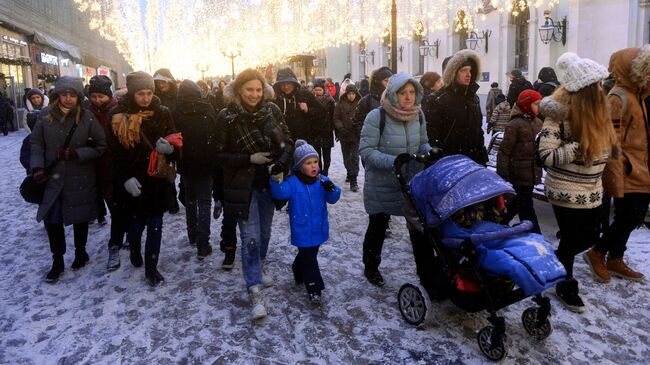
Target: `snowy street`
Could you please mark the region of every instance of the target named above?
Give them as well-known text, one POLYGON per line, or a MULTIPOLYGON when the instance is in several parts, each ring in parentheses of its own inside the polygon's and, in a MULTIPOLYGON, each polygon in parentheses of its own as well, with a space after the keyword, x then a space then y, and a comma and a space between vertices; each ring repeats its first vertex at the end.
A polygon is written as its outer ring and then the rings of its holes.
MULTIPOLYGON (((380 269, 387 283, 380 289, 369 284, 363 275, 361 247, 368 219, 363 207, 362 192, 352 193, 346 183, 339 145, 332 152, 331 179, 344 190, 340 202, 329 207, 330 239, 320 250, 319 261, 326 287, 321 308, 310 306, 304 286, 295 286, 290 267, 297 249, 290 245, 288 216, 284 211, 275 213, 268 260, 270 274, 275 278, 275 286, 265 290, 269 313, 264 322, 251 323, 248 295, 244 286, 239 251, 232 272, 221 270, 223 255, 219 250, 221 220, 212 220, 211 243, 215 253, 199 263, 195 247, 188 244, 183 207, 177 215, 165 214, 159 270, 165 278, 164 286, 152 289, 144 280, 144 269, 131 267, 126 249, 121 251, 121 268, 111 273, 106 272, 107 248, 110 226, 90 225, 88 247, 91 263, 77 272, 70 269, 74 254, 71 227, 66 228, 67 250, 65 257, 66 269, 59 282, 51 286, 42 280, 52 261, 44 226, 35 220, 37 206, 24 203, 17 189, 26 174, 18 159, 21 143, 27 132, 23 129, 0 138, 0 212, 0 364, 395 364, 480 364, 488 361, 480 351, 476 339, 477 331, 487 325, 486 312, 467 314, 446 301, 433 304, 426 322, 417 328, 407 324, 399 313, 396 296, 401 285, 407 282, 417 283, 413 256, 403 218, 392 218, 393 236, 385 241, 380 269)), ((500 312, 506 317, 509 352, 503 364, 647 364, 650 358, 650 288, 648 281, 635 283, 614 278, 610 284, 596 283, 581 255, 576 258, 575 272, 588 307, 585 314, 575 314, 563 308, 552 291, 546 292, 551 299, 553 334, 542 343, 530 338, 521 324, 522 311, 533 304, 529 298, 500 312)), ((650 276, 650 231, 644 228, 633 231, 626 256, 632 266, 650 276)), ((557 247, 556 224, 549 204, 535 201, 543 235, 557 247)), ((363 189, 363 176, 358 180, 363 189)))

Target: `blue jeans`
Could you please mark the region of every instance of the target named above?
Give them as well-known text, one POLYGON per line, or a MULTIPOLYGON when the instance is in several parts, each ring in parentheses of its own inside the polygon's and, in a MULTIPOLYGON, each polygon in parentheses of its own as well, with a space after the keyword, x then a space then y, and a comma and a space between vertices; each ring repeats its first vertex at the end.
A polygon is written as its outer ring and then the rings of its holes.
POLYGON ((240 231, 242 267, 247 288, 262 283, 262 277, 261 264, 266 256, 270 239, 272 222, 275 209, 270 191, 255 189, 251 193, 251 198, 247 220, 237 219, 240 231))
POLYGON ((137 216, 132 218, 128 232, 128 240, 132 248, 137 247, 139 248, 141 244, 142 234, 146 226, 147 229, 147 234, 145 246, 145 256, 149 256, 158 255, 160 251, 162 233, 163 215, 154 215, 156 216, 141 217, 137 216))

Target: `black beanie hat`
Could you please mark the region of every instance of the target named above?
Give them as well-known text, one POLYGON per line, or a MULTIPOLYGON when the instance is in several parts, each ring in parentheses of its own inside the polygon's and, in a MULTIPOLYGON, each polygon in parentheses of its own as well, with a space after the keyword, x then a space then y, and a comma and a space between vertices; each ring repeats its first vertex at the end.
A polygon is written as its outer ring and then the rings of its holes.
POLYGON ((112 89, 111 91, 112 82, 110 78, 104 75, 97 75, 90 78, 89 94, 98 93, 106 95, 112 98, 112 89))
POLYGON ((324 91, 325 89, 325 80, 320 78, 313 81, 313 88, 317 88, 318 87, 323 89, 324 91))
POLYGON ((191 80, 186 79, 181 82, 177 92, 178 98, 197 99, 201 97, 201 90, 197 84, 191 80))

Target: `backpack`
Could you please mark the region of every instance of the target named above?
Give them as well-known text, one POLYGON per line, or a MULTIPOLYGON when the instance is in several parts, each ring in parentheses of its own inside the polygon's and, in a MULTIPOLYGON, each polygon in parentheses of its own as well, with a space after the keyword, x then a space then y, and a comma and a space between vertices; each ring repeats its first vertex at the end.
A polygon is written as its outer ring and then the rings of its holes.
MULTIPOLYGON (((385 128, 386 120, 386 110, 381 107, 379 107, 380 113, 380 123, 379 128, 380 132, 379 135, 379 139, 381 139, 381 137, 385 128)), ((421 127, 423 123, 423 112, 419 112, 419 123, 421 127)))

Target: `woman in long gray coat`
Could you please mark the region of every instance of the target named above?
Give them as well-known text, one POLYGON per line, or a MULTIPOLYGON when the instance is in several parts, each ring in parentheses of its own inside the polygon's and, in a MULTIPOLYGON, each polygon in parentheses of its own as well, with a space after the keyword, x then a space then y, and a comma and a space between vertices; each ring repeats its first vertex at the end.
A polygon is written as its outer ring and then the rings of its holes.
MULTIPOLYGON (((378 268, 381 261, 381 252, 390 215, 401 216, 404 203, 403 195, 393 169, 394 161, 400 153, 426 153, 430 151, 424 118, 421 108, 423 89, 419 82, 406 73, 399 73, 390 77, 380 102, 380 107, 371 111, 365 119, 361 133, 360 144, 360 153, 365 169, 364 206, 369 216, 369 223, 363 243, 363 262, 365 266, 364 274, 372 285, 382 286, 384 282, 378 268), (381 128, 381 119, 385 119, 383 130, 381 128)), ((407 168, 407 178, 411 177, 422 168, 413 161, 407 168)))
POLYGON ((88 234, 88 222, 96 219, 96 197, 95 164, 93 160, 101 156, 106 147, 104 131, 93 115, 82 107, 83 93, 83 86, 80 79, 64 76, 55 85, 56 100, 40 112, 31 137, 31 153, 30 164, 34 178, 47 184, 43 200, 38 209, 37 221, 45 220, 53 260, 53 264, 45 279, 49 282, 56 282, 64 269, 63 256, 66 250, 64 226, 72 224, 74 228, 75 258, 72 264, 72 269, 78 269, 84 266, 89 259, 85 248, 88 234), (58 161, 52 171, 46 173, 44 169, 56 160, 58 161), (65 140, 71 132, 69 145, 64 149, 65 140))

